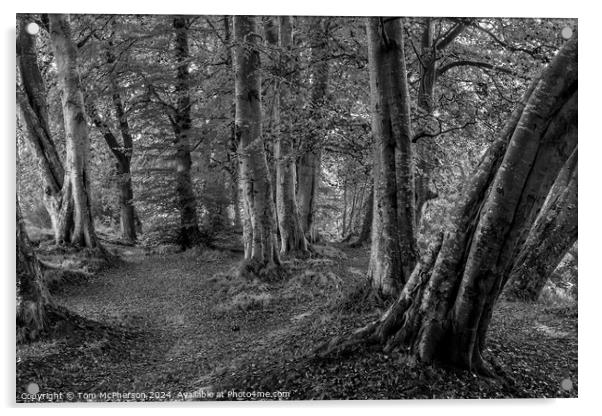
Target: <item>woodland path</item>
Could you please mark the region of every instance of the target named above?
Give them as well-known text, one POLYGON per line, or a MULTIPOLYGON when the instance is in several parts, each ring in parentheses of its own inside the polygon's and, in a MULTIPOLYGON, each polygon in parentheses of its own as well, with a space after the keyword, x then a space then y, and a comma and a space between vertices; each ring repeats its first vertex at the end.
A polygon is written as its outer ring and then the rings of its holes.
POLYGON ((320 341, 360 326, 379 315, 378 305, 361 309, 362 299, 353 299, 353 289, 367 265, 367 249, 345 249, 346 256, 335 259, 321 259, 288 263, 291 273, 288 280, 267 285, 256 282, 242 284, 229 278, 241 255, 225 251, 196 251, 167 255, 146 255, 140 250, 125 250, 119 264, 78 284, 69 284, 55 294, 57 302, 93 322, 89 328, 74 328, 61 337, 18 347, 17 397, 31 381, 39 384, 41 392, 86 392, 88 400, 97 400, 101 392, 145 392, 147 400, 182 400, 185 393, 200 397, 201 391, 289 391, 292 399, 350 397, 357 398, 418 397, 576 396, 576 317, 567 312, 546 310, 542 305, 502 304, 496 313, 491 335, 490 352, 503 365, 509 379, 503 382, 479 379, 470 374, 409 364, 397 353, 389 355, 367 351, 356 356, 311 363, 298 358, 320 341), (575 381, 571 391, 563 391, 558 385, 565 377, 575 381), (248 293, 257 295, 249 302, 248 293), (338 300, 340 293, 348 293, 338 300))

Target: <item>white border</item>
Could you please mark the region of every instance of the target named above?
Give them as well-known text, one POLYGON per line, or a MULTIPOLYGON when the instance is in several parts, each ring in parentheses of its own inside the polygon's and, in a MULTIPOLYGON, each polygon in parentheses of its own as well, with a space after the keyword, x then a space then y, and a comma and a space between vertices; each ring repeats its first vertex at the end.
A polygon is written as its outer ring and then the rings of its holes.
MULTIPOLYGON (((600 338, 599 305, 602 292, 598 262, 601 231, 598 212, 602 204, 599 180, 602 152, 600 128, 600 57, 600 28, 602 17, 591 1, 543 1, 505 0, 497 2, 432 0, 428 1, 379 1, 303 0, 296 2, 270 1, 238 1, 222 0, 207 2, 200 0, 189 2, 158 1, 137 3, 120 0, 103 0, 96 2, 49 0, 30 0, 26 2, 4 0, 2 6, 2 72, 0 96, 3 134, 0 138, 1 175, 4 200, 2 207, 2 264, 6 273, 2 276, 4 301, 2 305, 3 317, 2 357, 4 361, 0 387, 1 402, 11 413, 15 410, 14 313, 14 268, 15 122, 14 82, 15 78, 15 12, 26 12, 201 14, 280 14, 303 15, 389 15, 420 16, 429 15, 535 17, 579 17, 580 76, 582 88, 580 100, 580 167, 581 179, 579 199, 580 211, 580 263, 579 399, 529 400, 351 402, 235 403, 218 404, 200 403, 194 407, 178 404, 145 406, 144 413, 163 414, 166 407, 175 407, 177 412, 206 412, 210 410, 229 413, 264 414, 268 413, 306 416, 308 412, 332 413, 336 407, 347 413, 363 415, 372 409, 382 412, 452 415, 456 414, 503 415, 510 413, 536 412, 548 415, 588 414, 601 405, 596 401, 602 373, 599 362, 600 338)), ((74 406, 46 406, 28 407, 20 406, 20 411, 44 413, 82 413, 74 406)), ((105 414, 107 409, 87 405, 86 413, 105 414)), ((110 411, 130 412, 129 407, 121 407, 110 411)))

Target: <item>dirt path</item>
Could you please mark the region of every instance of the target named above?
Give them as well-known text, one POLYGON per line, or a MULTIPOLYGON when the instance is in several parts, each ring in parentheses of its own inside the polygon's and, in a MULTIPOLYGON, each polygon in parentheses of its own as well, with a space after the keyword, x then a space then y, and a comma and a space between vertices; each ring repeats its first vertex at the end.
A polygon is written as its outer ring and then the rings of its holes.
POLYGON ((408 365, 399 354, 386 355, 368 350, 358 356, 316 363, 303 362, 300 357, 321 341, 358 327, 379 315, 380 311, 358 308, 363 300, 353 298, 353 287, 361 280, 367 265, 367 250, 346 250, 346 257, 288 262, 289 275, 286 280, 269 285, 258 282, 242 282, 232 278, 232 268, 241 260, 238 254, 214 251, 145 256, 141 251, 126 252, 120 264, 78 285, 69 285, 55 295, 58 302, 81 316, 98 323, 92 328, 68 332, 61 337, 18 347, 17 380, 17 400, 31 382, 38 384, 41 392, 75 392, 77 400, 107 400, 98 395, 116 392, 139 394, 131 397, 117 397, 113 400, 179 400, 199 397, 199 392, 236 390, 259 391, 288 391, 292 398, 480 397, 521 396, 533 397, 577 395, 576 316, 548 312, 543 305, 503 304, 496 311, 491 331, 489 353, 506 367, 511 383, 475 379, 472 375, 453 373, 408 365), (571 379, 572 390, 562 390, 559 386, 563 379, 571 379))
POLYGON ((255 307, 242 304, 242 308, 224 307, 234 298, 224 287, 231 283, 226 279, 240 260, 240 255, 215 251, 146 256, 139 251, 125 251, 121 264, 97 275, 82 284, 65 287, 55 295, 56 301, 77 314, 111 328, 120 328, 120 333, 93 331, 52 341, 43 341, 20 348, 21 372, 17 378, 18 392, 32 380, 49 392, 74 391, 81 392, 109 391, 166 392, 173 396, 179 392, 189 392, 211 384, 224 375, 235 376, 237 367, 254 360, 258 362, 277 353, 289 354, 306 346, 294 337, 304 314, 313 307, 294 296, 283 298, 270 294, 284 290, 285 284, 272 285, 266 289, 259 285, 271 297, 268 304, 255 307))

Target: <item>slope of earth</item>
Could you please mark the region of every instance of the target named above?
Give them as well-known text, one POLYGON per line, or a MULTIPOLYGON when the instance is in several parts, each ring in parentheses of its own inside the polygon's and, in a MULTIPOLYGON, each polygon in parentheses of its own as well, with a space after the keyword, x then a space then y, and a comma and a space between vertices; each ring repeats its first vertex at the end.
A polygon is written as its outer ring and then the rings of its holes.
POLYGON ((82 317, 82 322, 43 340, 17 347, 17 401, 108 401, 228 399, 366 399, 480 397, 574 397, 577 393, 577 319, 574 311, 535 304, 504 303, 497 308, 492 326, 488 354, 495 359, 506 376, 499 380, 486 379, 472 374, 411 363, 400 354, 385 355, 377 351, 366 350, 350 356, 318 360, 304 358, 315 345, 333 336, 350 331, 378 317, 385 305, 367 295, 364 279, 368 253, 366 248, 350 249, 343 246, 318 247, 321 257, 303 260, 286 259, 284 264, 287 271, 280 282, 243 281, 234 273, 241 255, 232 251, 196 250, 172 254, 146 253, 138 249, 121 249, 122 262, 77 284, 71 282, 55 294, 57 302, 82 317), (31 396, 27 393, 38 392, 56 395, 31 396))

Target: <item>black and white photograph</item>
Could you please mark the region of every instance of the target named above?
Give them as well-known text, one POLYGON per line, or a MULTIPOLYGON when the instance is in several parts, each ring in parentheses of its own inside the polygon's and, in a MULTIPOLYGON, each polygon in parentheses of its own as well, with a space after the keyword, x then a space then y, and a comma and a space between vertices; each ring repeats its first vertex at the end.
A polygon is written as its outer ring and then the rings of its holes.
POLYGON ((227 401, 306 401, 438 399, 554 399, 579 397, 578 350, 578 68, 579 20, 577 14, 528 16, 402 15, 404 7, 392 7, 387 15, 109 13, 40 13, 24 4, 15 17, 15 79, 14 134, 14 204, 9 201, 16 241, 16 275, 7 276, 15 298, 15 380, 13 405, 116 403, 120 406, 227 401))

